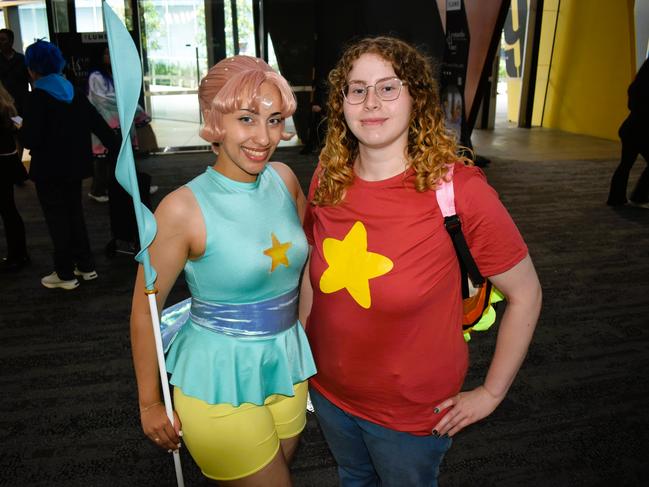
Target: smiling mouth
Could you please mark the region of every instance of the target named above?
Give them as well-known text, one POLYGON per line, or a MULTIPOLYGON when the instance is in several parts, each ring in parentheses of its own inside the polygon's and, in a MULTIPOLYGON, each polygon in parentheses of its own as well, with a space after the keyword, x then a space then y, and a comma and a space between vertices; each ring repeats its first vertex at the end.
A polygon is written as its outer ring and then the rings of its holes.
POLYGON ((268 156, 269 152, 269 148, 259 149, 255 149, 244 147, 240 149, 245 153, 246 157, 253 161, 258 162, 262 162, 266 160, 268 156))
POLYGON ((383 124, 387 119, 388 118, 374 118, 370 119, 361 119, 361 124, 365 126, 375 126, 383 124))

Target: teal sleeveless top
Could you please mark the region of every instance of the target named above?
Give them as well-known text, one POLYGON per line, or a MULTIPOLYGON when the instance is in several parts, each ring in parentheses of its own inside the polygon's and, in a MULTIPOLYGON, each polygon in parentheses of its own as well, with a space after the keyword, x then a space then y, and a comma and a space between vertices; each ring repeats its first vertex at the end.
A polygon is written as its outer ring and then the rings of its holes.
MULTIPOLYGON (((184 273, 192 297, 207 302, 240 305, 255 303, 279 297, 297 288, 309 248, 293 200, 280 175, 268 164, 254 183, 233 181, 210 167, 187 184, 195 197, 203 216, 206 232, 206 251, 200 258, 186 263, 184 273)), ((167 353, 166 364, 173 385, 180 387, 184 394, 198 398, 210 404, 228 403, 237 406, 244 402, 260 405, 272 394, 293 395, 293 385, 315 374, 315 366, 302 325, 297 320, 293 326, 276 334, 261 336, 234 336, 205 329, 190 318, 174 338, 167 353)))

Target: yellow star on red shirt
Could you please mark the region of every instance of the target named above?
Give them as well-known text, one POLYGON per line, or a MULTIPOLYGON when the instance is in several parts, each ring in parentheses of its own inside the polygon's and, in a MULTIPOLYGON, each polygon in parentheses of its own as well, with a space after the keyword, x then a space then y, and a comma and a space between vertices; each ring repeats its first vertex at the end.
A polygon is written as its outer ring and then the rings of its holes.
POLYGON ((380 254, 367 251, 367 232, 362 222, 358 221, 352 227, 343 240, 328 238, 324 239, 322 247, 325 260, 329 266, 322 275, 320 279, 320 288, 323 293, 332 293, 344 288, 361 307, 368 309, 371 305, 371 298, 369 284, 369 280, 388 273, 393 267, 393 262, 388 258, 380 254))
POLYGON ((286 254, 288 250, 292 245, 292 242, 281 243, 277 238, 274 233, 271 233, 272 245, 270 248, 264 250, 263 253, 267 256, 271 258, 271 273, 281 264, 287 267, 289 266, 289 261, 286 254))

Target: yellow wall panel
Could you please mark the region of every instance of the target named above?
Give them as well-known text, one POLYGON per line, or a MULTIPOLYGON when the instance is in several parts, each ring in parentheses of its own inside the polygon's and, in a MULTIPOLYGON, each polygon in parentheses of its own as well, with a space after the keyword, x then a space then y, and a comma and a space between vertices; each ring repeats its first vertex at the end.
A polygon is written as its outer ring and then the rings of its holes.
POLYGON ((546 0, 544 3, 544 10, 546 10, 557 11, 559 7, 559 0, 546 0))
POLYGON ((507 117, 508 121, 517 123, 518 121, 520 105, 521 87, 522 78, 507 78, 507 117))
MULTIPOLYGON (((583 134, 616 140, 618 127, 627 114, 626 103, 626 91, 634 73, 634 58, 633 0, 622 0, 614 2, 607 0, 561 0, 543 117, 543 126, 583 134)), ((537 85, 537 95, 541 91, 537 85)))
POLYGON ((537 73, 532 118, 532 126, 540 126, 542 123, 543 111, 545 106, 546 94, 552 58, 552 51, 555 32, 555 27, 558 15, 558 0, 554 2, 545 2, 542 17, 539 52, 537 66, 537 73))
POLYGON ((542 70, 540 65, 537 72, 535 93, 532 116, 532 126, 539 127, 542 123, 542 117, 544 106, 545 96, 545 91, 548 81, 548 75, 549 71, 547 66, 542 70))

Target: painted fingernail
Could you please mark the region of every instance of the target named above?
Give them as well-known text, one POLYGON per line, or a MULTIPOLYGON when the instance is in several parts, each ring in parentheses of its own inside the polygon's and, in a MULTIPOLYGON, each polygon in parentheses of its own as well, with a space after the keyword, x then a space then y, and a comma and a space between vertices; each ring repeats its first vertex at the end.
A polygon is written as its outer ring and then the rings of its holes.
POLYGON ((434 413, 436 414, 440 412, 440 409, 436 407, 435 409, 434 407, 434 413))
POLYGON ((167 453, 172 453, 172 451, 173 450, 169 449, 168 448, 167 453))
POLYGON ((437 430, 433 429, 432 432, 433 435, 435 436, 439 436, 439 434, 437 430))
POLYGON ((182 437, 183 436, 183 432, 181 429, 179 432, 179 436, 182 437))
POLYGON ((178 443, 177 447, 179 450, 182 446, 182 444, 180 443, 178 443))

